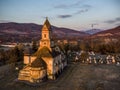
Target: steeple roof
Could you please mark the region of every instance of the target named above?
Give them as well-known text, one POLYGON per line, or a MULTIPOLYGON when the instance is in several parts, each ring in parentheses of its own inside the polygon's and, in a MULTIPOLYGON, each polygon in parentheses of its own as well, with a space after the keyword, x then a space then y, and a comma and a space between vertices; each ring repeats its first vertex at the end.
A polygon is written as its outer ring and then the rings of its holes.
POLYGON ((51 26, 49 21, 47 17, 46 18, 46 19, 43 26, 47 25, 46 26, 49 30, 50 26, 51 26))

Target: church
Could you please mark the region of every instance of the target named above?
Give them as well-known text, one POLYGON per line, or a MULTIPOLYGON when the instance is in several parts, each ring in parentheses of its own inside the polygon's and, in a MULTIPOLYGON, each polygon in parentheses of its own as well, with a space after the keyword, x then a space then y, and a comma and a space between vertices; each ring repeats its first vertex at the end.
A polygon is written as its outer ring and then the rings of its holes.
POLYGON ((30 53, 29 51, 29 53, 24 55, 24 63, 25 65, 22 70, 19 71, 18 80, 31 82, 32 83, 38 83, 43 81, 47 79, 50 79, 55 80, 60 73, 62 73, 63 69, 67 66, 67 62, 66 57, 63 52, 55 43, 52 37, 52 28, 49 22, 48 18, 47 17, 42 28, 41 35, 40 45, 38 49, 35 53, 30 53))

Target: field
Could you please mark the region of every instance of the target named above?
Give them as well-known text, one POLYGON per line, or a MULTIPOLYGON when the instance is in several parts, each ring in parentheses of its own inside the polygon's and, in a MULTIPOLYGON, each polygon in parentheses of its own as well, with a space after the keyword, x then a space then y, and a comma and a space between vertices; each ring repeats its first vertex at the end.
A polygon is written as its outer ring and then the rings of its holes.
POLYGON ((120 66, 112 65, 93 65, 81 64, 78 62, 74 63, 72 63, 68 65, 64 71, 58 78, 57 80, 53 81, 48 81, 41 84, 37 86, 33 86, 25 84, 20 82, 16 82, 16 80, 18 73, 19 72, 15 71, 11 74, 6 75, 4 78, 0 79, 0 90, 119 90, 120 88, 120 66))

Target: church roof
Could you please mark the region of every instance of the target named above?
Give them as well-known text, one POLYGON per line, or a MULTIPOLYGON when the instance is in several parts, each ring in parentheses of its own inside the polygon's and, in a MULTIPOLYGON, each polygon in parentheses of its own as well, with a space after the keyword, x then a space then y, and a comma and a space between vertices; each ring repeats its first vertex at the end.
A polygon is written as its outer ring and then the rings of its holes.
POLYGON ((46 47, 44 45, 44 47, 37 51, 34 55, 38 57, 55 57, 60 54, 58 51, 52 50, 52 52, 46 47))
POLYGON ((47 66, 43 59, 42 58, 38 58, 36 59, 31 63, 31 67, 35 68, 42 67, 46 68, 47 66))

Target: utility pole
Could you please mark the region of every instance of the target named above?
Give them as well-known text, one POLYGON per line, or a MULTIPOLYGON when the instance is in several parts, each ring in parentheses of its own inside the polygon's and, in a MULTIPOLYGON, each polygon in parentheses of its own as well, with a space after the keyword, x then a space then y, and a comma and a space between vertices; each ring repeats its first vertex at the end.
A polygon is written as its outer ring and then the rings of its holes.
MULTIPOLYGON (((92 34, 91 37, 91 48, 93 51, 93 45, 92 34)), ((93 29, 94 31, 94 26, 99 24, 91 24, 92 31, 93 29)))
MULTIPOLYGON (((93 44, 92 37, 92 33, 90 38, 92 39, 90 39, 91 43, 91 49, 93 52, 93 44)), ((91 24, 91 27, 93 31, 93 28, 94 24, 91 24)))

